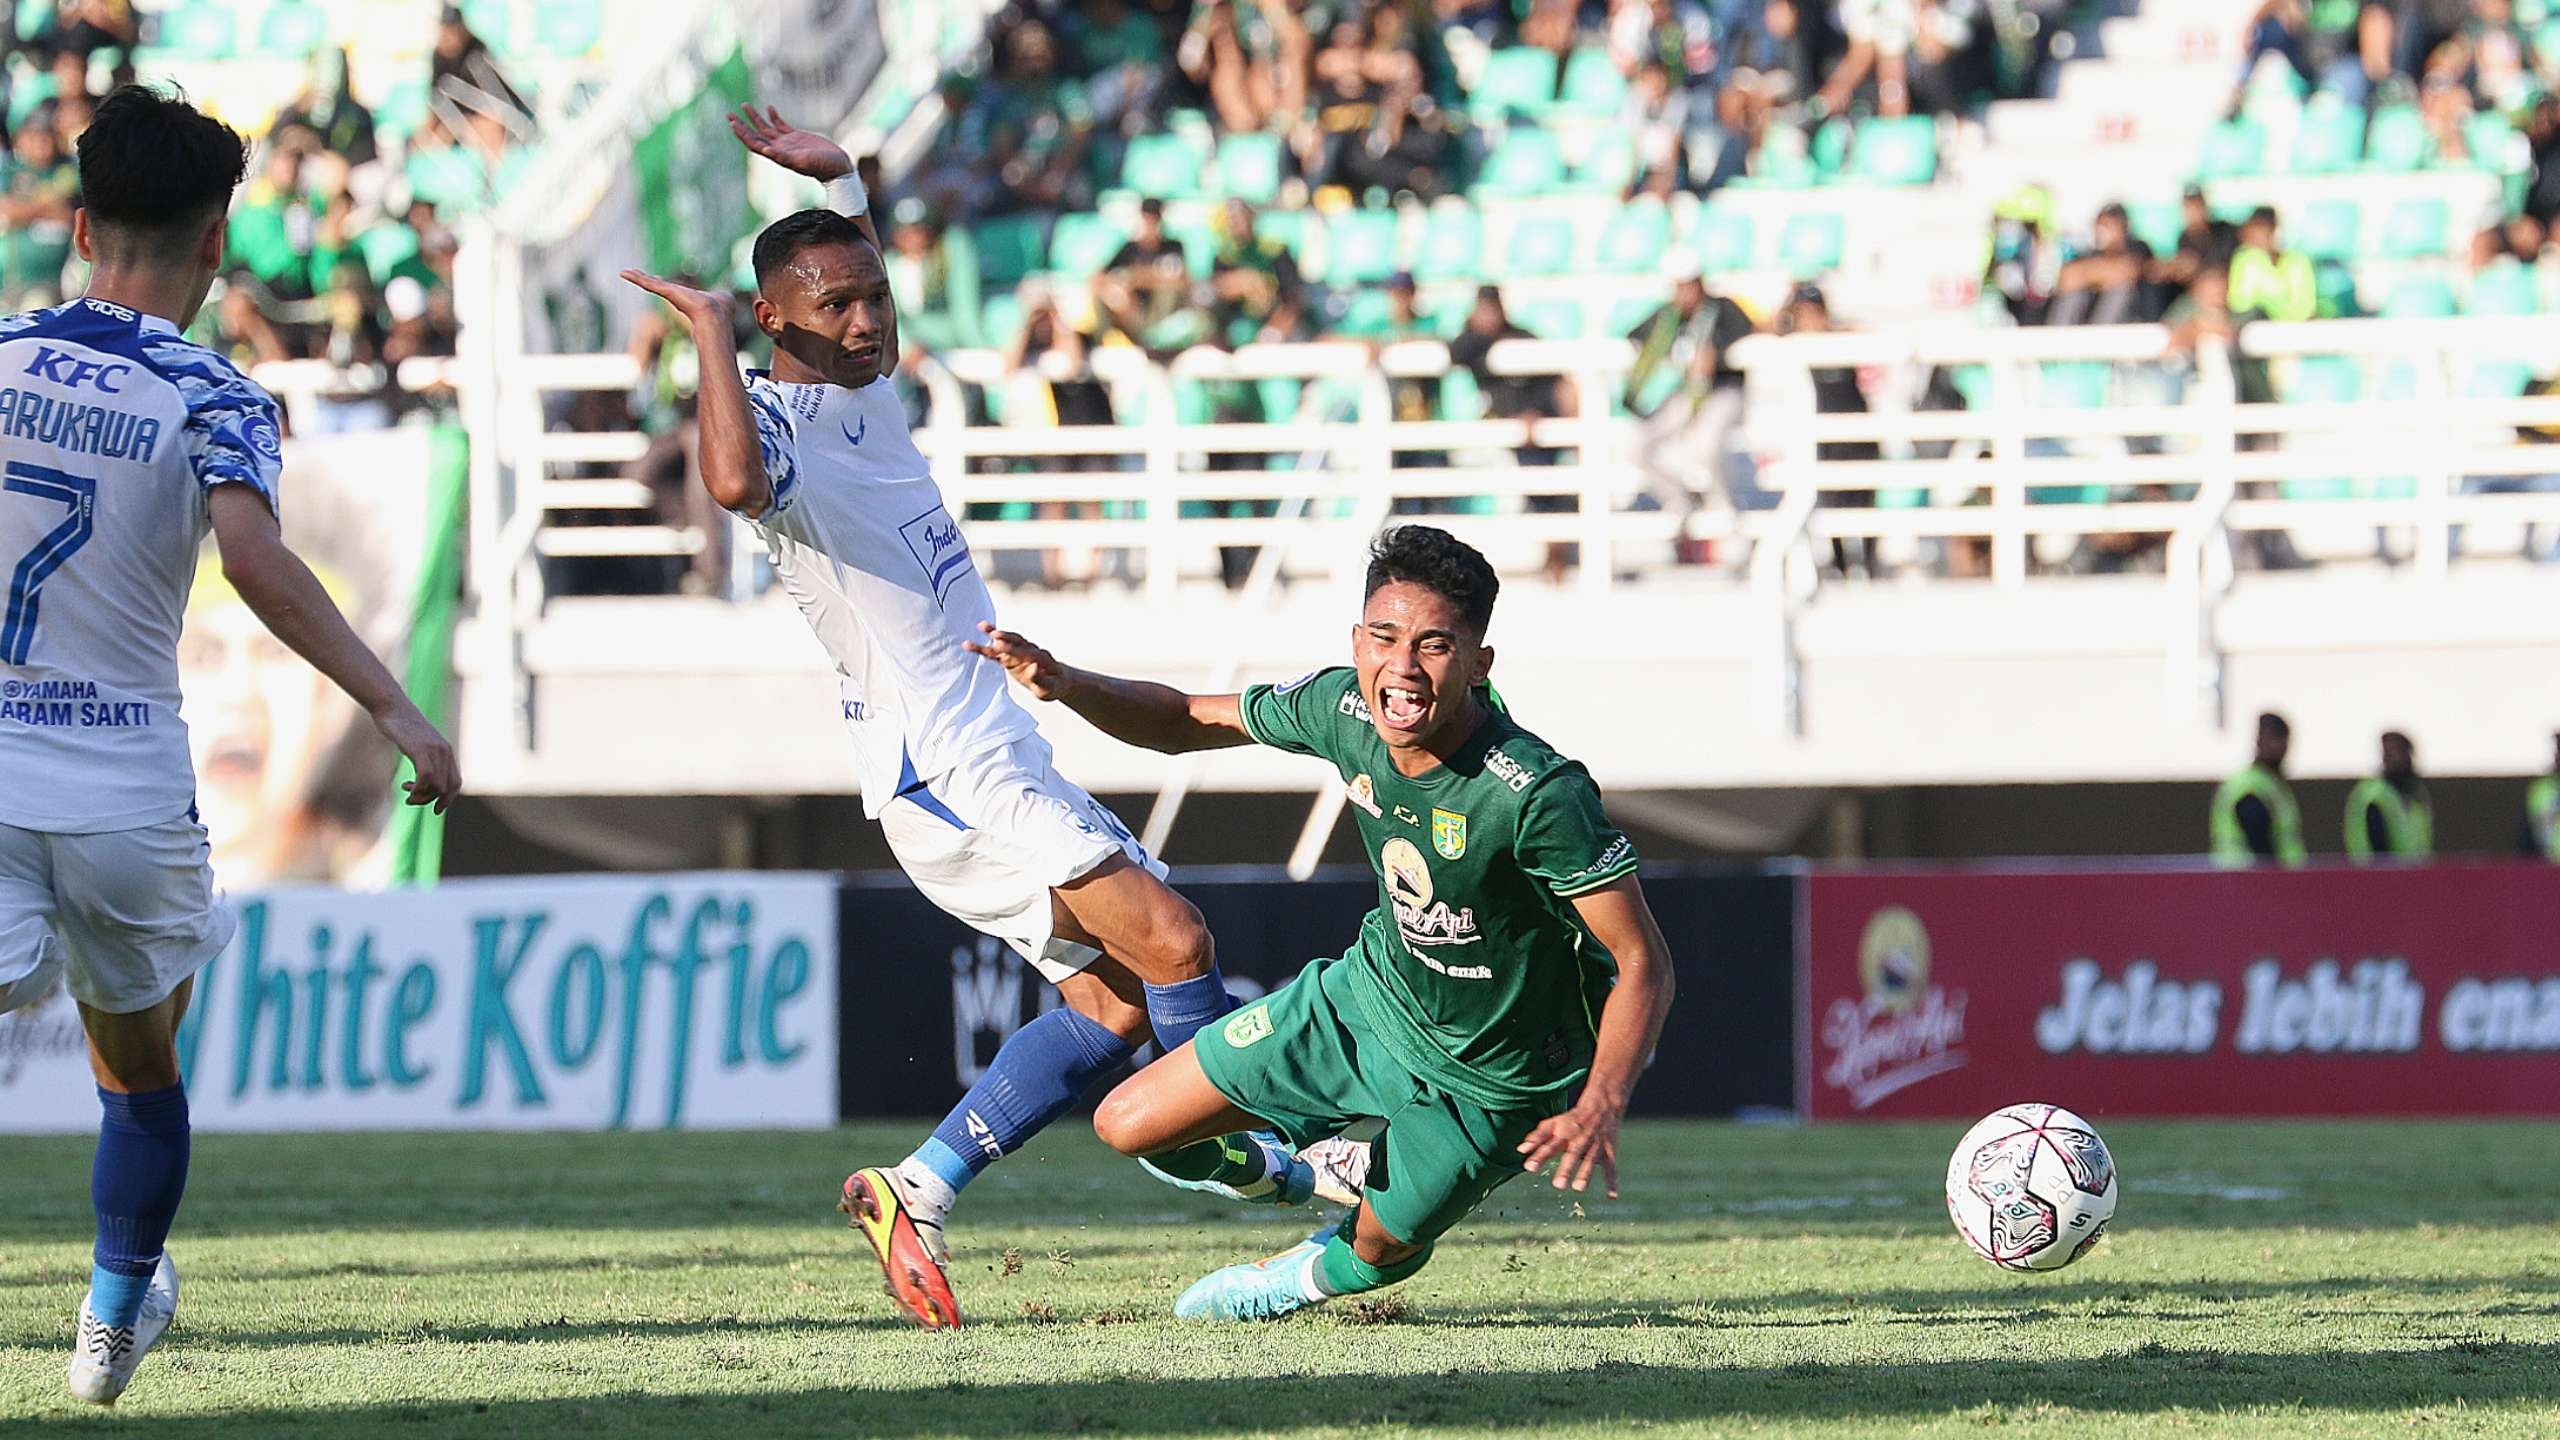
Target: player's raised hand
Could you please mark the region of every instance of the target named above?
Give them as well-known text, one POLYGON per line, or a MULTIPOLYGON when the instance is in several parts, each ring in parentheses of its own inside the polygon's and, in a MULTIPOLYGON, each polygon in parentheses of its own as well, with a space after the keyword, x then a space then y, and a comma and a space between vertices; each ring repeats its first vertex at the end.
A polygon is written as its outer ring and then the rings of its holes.
POLYGON ((1042 647, 1019 634, 997 628, 992 623, 980 622, 979 629, 988 638, 983 641, 964 641, 966 651, 1001 664, 1012 679, 1041 701, 1063 700, 1072 688, 1072 671, 1042 647))
POLYGON ((443 813, 461 787, 458 762, 450 742, 412 705, 404 705, 391 713, 375 717, 378 730, 411 762, 416 777, 403 783, 409 805, 432 805, 437 814, 443 813))
POLYGON ((620 271, 620 278, 666 301, 690 322, 716 321, 724 325, 729 323, 734 307, 730 297, 723 291, 702 289, 633 269, 620 271))
POLYGON ((739 140, 752 152, 801 175, 825 182, 851 172, 855 166, 846 151, 823 134, 797 129, 784 120, 774 108, 767 107, 760 116, 755 106, 747 104, 729 116, 730 127, 739 140))
POLYGON ((1552 1160, 1554 1188, 1585 1191, 1595 1164, 1603 1173, 1605 1194, 1614 1200, 1618 1195, 1614 1159, 1621 1114, 1615 1107, 1587 1101, 1541 1122, 1518 1146, 1525 1170, 1534 1174, 1552 1160))

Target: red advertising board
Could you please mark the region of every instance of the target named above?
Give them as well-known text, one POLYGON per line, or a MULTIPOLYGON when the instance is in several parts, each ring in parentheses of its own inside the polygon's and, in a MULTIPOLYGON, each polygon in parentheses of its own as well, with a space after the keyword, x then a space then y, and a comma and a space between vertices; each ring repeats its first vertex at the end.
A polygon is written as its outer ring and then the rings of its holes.
POLYGON ((1974 1117, 2016 1102, 2052 1102, 2091 1115, 2560 1114, 2560 866, 2482 865, 2374 869, 1814 872, 1799 935, 1798 1108, 1810 1118, 1974 1117))

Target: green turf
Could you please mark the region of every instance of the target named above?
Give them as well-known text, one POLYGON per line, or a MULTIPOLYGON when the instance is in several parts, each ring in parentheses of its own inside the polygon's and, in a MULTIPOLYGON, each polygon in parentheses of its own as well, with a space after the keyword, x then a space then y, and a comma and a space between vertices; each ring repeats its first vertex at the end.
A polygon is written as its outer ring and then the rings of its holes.
POLYGON ((2126 1179, 2119 1229, 2089 1259, 2061 1276, 2011 1276, 1970 1257, 1950 1234, 1937 1193, 1956 1125, 1801 1131, 1652 1123, 1629 1132, 1625 1200, 1584 1205, 1516 1182, 1388 1304, 1240 1331, 1171 1321, 1172 1297, 1203 1268, 1277 1248, 1298 1226, 1153 1185, 1070 1126, 993 1172, 966 1197, 954 1277, 972 1328, 928 1336, 893 1321, 868 1259, 827 1204, 849 1162, 888 1155, 911 1127, 812 1135, 202 1138, 177 1245, 188 1283, 179 1325, 114 1415, 72 1414, 60 1370, 86 1269, 85 1142, 0 1140, 0 1434, 724 1437, 990 1435, 1971 1435, 1991 1427, 2061 1436, 2560 1435, 2560 1126, 2468 1124, 2226 1126, 2108 1125, 2126 1179))

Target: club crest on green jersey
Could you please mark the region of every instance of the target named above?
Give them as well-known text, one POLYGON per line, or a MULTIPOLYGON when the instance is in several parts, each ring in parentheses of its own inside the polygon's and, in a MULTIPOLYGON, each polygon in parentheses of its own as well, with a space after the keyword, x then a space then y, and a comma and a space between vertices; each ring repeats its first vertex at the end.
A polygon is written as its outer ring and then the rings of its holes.
POLYGON ((1467 834, 1467 818, 1465 814, 1435 807, 1432 812, 1431 835, 1435 851, 1443 858, 1454 861, 1463 858, 1466 850, 1467 834))
POLYGON ((1231 1047, 1240 1049, 1248 1047, 1270 1036, 1274 1030, 1267 1005, 1257 1005, 1238 1013, 1227 1020, 1223 1028, 1224 1038, 1231 1047))

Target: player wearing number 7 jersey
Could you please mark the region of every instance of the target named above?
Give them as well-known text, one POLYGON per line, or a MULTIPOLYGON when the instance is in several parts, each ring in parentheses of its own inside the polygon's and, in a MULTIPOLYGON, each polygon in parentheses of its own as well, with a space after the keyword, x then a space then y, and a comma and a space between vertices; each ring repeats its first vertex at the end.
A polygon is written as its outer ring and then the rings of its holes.
POLYGON ((69 1382, 79 1399, 113 1404, 174 1313, 178 1280, 162 1248, 186 1182, 190 1124, 173 1039, 196 972, 230 940, 234 922, 214 897, 180 705, 177 643, 202 539, 215 535, 225 576, 267 627, 357 700, 416 769, 409 802, 442 806, 459 784, 452 752, 280 539, 275 509, 282 454, 275 401, 221 357, 177 333, 197 315, 224 253, 228 204, 246 164, 238 134, 176 98, 130 86, 103 100, 77 146, 83 205, 74 218, 74 244, 94 270, 84 299, 0 320, 0 850, 0 1013, 41 1000, 65 977, 86 1029, 104 1117, 91 1184, 96 1228, 91 1287, 78 1318, 69 1382))

